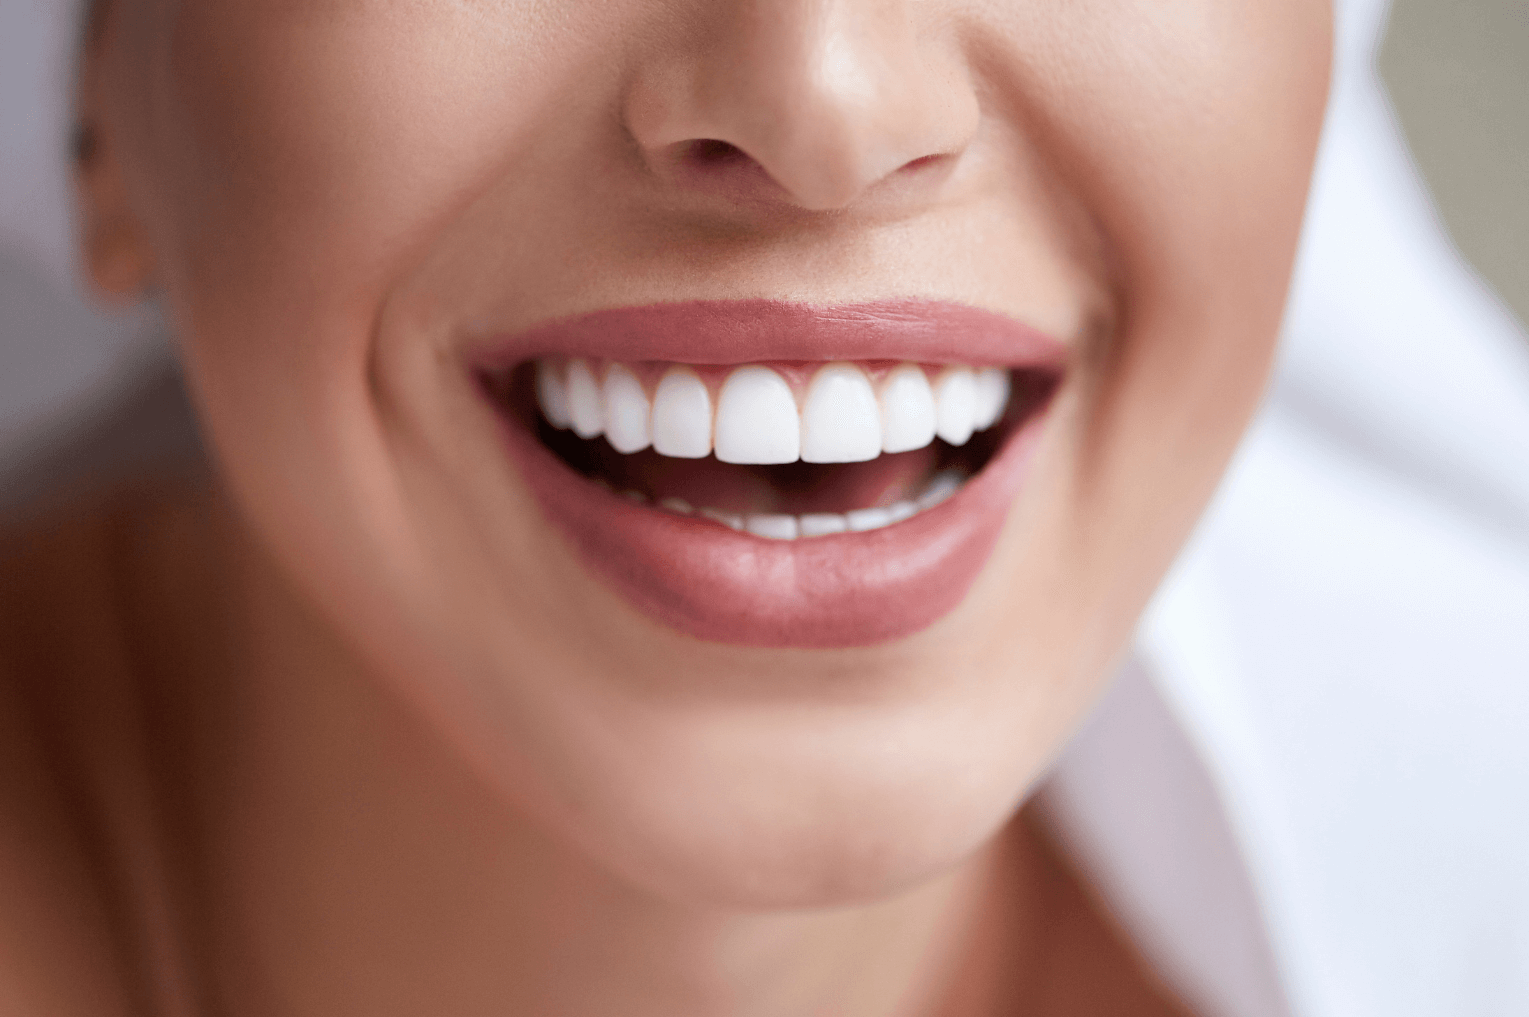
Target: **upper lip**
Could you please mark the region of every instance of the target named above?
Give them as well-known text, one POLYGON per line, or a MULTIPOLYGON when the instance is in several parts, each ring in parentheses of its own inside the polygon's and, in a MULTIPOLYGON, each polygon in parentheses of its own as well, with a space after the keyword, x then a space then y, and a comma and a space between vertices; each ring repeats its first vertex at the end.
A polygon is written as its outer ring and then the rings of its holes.
POLYGON ((562 355, 624 361, 658 361, 718 365, 781 361, 900 360, 1062 370, 1069 352, 1065 343, 1006 315, 946 301, 903 299, 832 306, 819 306, 762 299, 680 302, 600 310, 541 323, 511 336, 494 338, 473 358, 478 369, 497 370, 537 357, 562 355))

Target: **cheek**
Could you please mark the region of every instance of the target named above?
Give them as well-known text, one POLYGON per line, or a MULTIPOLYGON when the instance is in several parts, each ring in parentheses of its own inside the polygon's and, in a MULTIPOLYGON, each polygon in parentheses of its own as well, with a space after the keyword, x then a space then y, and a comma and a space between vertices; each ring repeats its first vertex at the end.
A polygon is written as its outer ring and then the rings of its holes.
POLYGON ((1157 6, 1116 1, 1094 4, 1098 20, 1092 33, 1070 8, 1035 20, 1026 44, 1034 58, 1015 65, 1011 87, 1023 93, 1035 144, 1041 146, 1080 195, 1108 252, 1126 345, 1134 341, 1143 316, 1172 315, 1186 344, 1212 337, 1212 321, 1236 304, 1262 317, 1282 298, 1326 97, 1331 28, 1326 5, 1303 0, 1275 5, 1196 3, 1157 6))
POLYGON ((431 237, 481 190, 512 166, 583 62, 564 37, 542 28, 533 45, 525 36, 536 19, 496 13, 492 32, 465 6, 426 4, 392 5, 385 14, 366 5, 316 5, 310 11, 216 2, 181 6, 162 55, 163 81, 152 110, 161 249, 168 289, 197 359, 238 361, 240 371, 278 372, 287 384, 311 375, 333 380, 336 365, 356 379, 384 293, 421 257, 431 237))
POLYGON ((1262 390, 1281 318, 1326 99, 1330 57, 1330 24, 1326 5, 1298 2, 1276 7, 1220 4, 1186 10, 1101 59, 1101 75, 1112 66, 1134 66, 1131 88, 1117 91, 1093 130, 1075 135, 1075 145, 1091 166, 1098 197, 1092 204, 1112 247, 1120 301, 1117 340, 1101 353, 1100 381, 1085 441, 1094 449, 1093 461, 1083 460, 1100 498, 1130 500, 1130 491, 1179 492, 1179 503, 1163 505, 1179 528, 1187 526, 1214 484, 1262 390))
POLYGON ((246 0, 177 4, 164 25, 140 26, 152 56, 145 125, 133 161, 189 379, 223 472, 272 543, 305 555, 363 561, 369 539, 398 541, 401 509, 371 380, 377 329, 387 294, 412 272, 434 235, 550 128, 561 96, 593 79, 587 64, 605 46, 597 26, 548 26, 530 1, 488 17, 467 4, 293 4, 246 0))
POLYGON ((1102 0, 1081 5, 1095 16, 1080 19, 1078 5, 1012 5, 1001 45, 1027 56, 991 69, 997 87, 1022 113, 1028 138, 1086 210, 1113 296, 1113 315, 1086 350, 1068 405, 1065 436, 1038 467, 1036 485, 1046 496, 1015 517, 1002 550, 1040 580, 1015 583, 1013 595, 1073 638, 1057 640, 1079 656, 1064 668, 1078 675, 1102 673, 1211 493, 1262 391, 1276 338, 1325 104, 1330 56, 1330 11, 1325 3, 1157 5, 1102 0))

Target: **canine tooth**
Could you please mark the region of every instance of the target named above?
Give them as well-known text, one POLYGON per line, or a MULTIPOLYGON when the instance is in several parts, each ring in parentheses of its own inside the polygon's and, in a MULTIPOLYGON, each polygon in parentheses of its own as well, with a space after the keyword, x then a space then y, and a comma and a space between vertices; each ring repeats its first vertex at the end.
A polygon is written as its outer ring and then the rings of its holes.
POLYGON ((923 370, 914 364, 904 364, 893 370, 882 385, 881 404, 883 428, 882 439, 882 450, 889 453, 909 451, 927 446, 935 438, 937 417, 934 395, 923 370))
POLYGON ((719 461, 737 464, 780 464, 797 461, 800 451, 800 421, 794 397, 788 384, 777 372, 763 366, 751 365, 735 369, 724 382, 719 396, 715 425, 715 454, 719 461))
POLYGON ((606 440, 620 453, 631 454, 646 448, 651 442, 649 426, 650 407, 640 382, 624 365, 617 363, 609 368, 603 386, 603 402, 606 440))
POLYGON ((964 445, 970 438, 974 427, 976 408, 976 388, 975 379, 970 369, 963 367, 947 369, 937 381, 935 388, 937 411, 937 435, 953 446, 964 445))
POLYGON ((744 526, 744 519, 741 515, 723 512, 712 508, 701 508, 698 513, 704 517, 720 523, 735 530, 742 530, 744 526))
POLYGON ((799 520, 799 531, 801 537, 815 537, 846 532, 848 528, 848 523, 844 515, 833 513, 815 513, 800 515, 799 520))
POLYGON ((537 362, 536 384, 537 400, 544 417, 554 428, 567 429, 571 423, 567 387, 555 366, 547 360, 541 360, 537 362))
POLYGON ((890 525, 894 521, 890 510, 885 508, 869 508, 849 512, 845 514, 849 530, 853 532, 859 532, 877 529, 890 525))
POLYGON ((988 367, 979 371, 976 376, 976 408, 974 424, 976 430, 984 430, 996 423, 1004 414, 1010 394, 1010 376, 1008 371, 1000 368, 988 367))
POLYGON ((804 462, 821 463, 863 462, 876 458, 882 451, 882 427, 877 399, 869 380, 858 366, 846 363, 828 364, 818 371, 810 384, 801 413, 801 457, 804 462))
POLYGON ((579 437, 587 439, 600 435, 604 428, 602 400, 600 390, 587 364, 582 360, 574 360, 568 367, 567 386, 570 421, 573 429, 579 437))
POLYGON ((710 454, 712 447, 712 408, 710 396, 705 385, 693 371, 684 367, 673 367, 662 377, 655 394, 652 413, 652 440, 654 449, 662 455, 680 458, 703 458, 710 454))
POLYGON ((914 502, 905 500, 893 504, 887 508, 892 522, 898 522, 917 514, 919 507, 914 502))
POLYGON ((669 511, 684 515, 688 515, 694 512, 693 508, 689 503, 682 499, 674 497, 669 497, 661 500, 659 504, 663 508, 669 511))
POLYGON ((745 529, 757 536, 778 540, 795 540, 799 534, 797 516, 776 514, 757 514, 748 516, 745 520, 745 529))

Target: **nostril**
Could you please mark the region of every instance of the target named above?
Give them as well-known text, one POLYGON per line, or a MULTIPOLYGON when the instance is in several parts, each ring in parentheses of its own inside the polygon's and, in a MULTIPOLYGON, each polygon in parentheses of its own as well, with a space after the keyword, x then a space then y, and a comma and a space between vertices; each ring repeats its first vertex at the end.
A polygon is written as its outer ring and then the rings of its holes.
POLYGON ((778 196, 779 186, 756 158, 743 148, 730 142, 711 138, 698 138, 674 144, 669 150, 670 168, 677 181, 700 192, 729 193, 733 198, 778 196))
POLYGON ((754 161, 749 155, 737 146, 725 141, 714 139, 697 139, 689 143, 685 156, 686 160, 699 167, 716 167, 754 161))

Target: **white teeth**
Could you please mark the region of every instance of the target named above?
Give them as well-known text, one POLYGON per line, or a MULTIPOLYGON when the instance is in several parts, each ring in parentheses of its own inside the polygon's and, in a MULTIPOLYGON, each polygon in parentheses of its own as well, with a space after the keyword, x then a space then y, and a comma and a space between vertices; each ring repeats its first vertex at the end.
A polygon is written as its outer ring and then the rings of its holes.
MULTIPOLYGON (((735 529, 771 540, 793 540, 880 529, 908 519, 941 503, 960 489, 966 478, 957 471, 947 470, 937 475, 918 499, 900 501, 886 507, 867 508, 843 513, 811 513, 798 516, 779 514, 753 514, 744 516, 711 508, 700 508, 696 514, 735 529)), ((658 503, 661 507, 684 514, 692 513, 689 504, 678 499, 666 498, 658 503)))
POLYGON ((560 429, 567 429, 571 422, 567 389, 565 383, 555 367, 546 360, 537 362, 536 387, 538 403, 547 421, 553 426, 560 429))
POLYGON ((742 530, 744 526, 744 519, 741 515, 723 512, 712 508, 703 508, 698 511, 702 516, 727 526, 735 530, 742 530))
POLYGON ((987 429, 1003 418, 1010 398, 1011 380, 1007 369, 952 366, 943 370, 931 385, 923 367, 905 362, 886 374, 876 392, 864 368, 852 363, 831 363, 818 370, 807 387, 800 410, 790 384, 776 371, 758 364, 739 367, 727 376, 715 401, 697 372, 683 365, 674 365, 661 377, 651 403, 636 373, 621 363, 610 364, 602 386, 588 362, 576 358, 563 371, 548 360, 536 363, 536 399, 547 422, 588 439, 604 434, 612 447, 626 455, 650 447, 666 457, 698 459, 714 453, 720 461, 737 464, 840 463, 868 461, 883 453, 904 452, 926 447, 938 436, 951 445, 964 445, 975 431, 987 429))
POLYGON ((801 537, 814 537, 846 532, 848 528, 847 521, 843 514, 827 513, 805 514, 799 517, 799 529, 801 537))
POLYGON ((604 429, 602 400, 600 390, 587 364, 581 360, 575 360, 568 367, 567 390, 569 415, 572 428, 579 437, 587 439, 600 435, 604 429))
POLYGON ((909 451, 927 446, 935 438, 937 417, 934 396, 922 368, 912 364, 903 364, 889 374, 882 387, 881 404, 883 429, 882 450, 889 453, 909 451))
POLYGON ((715 425, 715 454, 719 461, 737 464, 781 464, 797 461, 800 451, 800 420, 792 391, 786 381, 775 371, 761 366, 752 365, 735 369, 724 382, 719 396, 715 425))
POLYGON ((955 446, 963 445, 970 439, 975 424, 977 395, 974 375, 969 368, 955 367, 945 371, 936 382, 935 391, 937 410, 937 435, 948 443, 955 446))
POLYGON ((989 367, 981 370, 976 377, 976 409, 974 424, 976 430, 985 430, 1001 419, 1006 409, 1010 393, 1010 376, 1008 371, 999 368, 989 367))
POLYGON ((749 515, 745 520, 745 527, 747 531, 761 537, 778 540, 795 540, 799 534, 798 517, 791 515, 767 514, 749 515))
POLYGON ((845 514, 849 530, 853 532, 861 532, 880 528, 890 525, 893 521, 890 510, 886 508, 868 508, 849 512, 845 514))
POLYGON ((817 372, 808 390, 801 414, 801 460, 812 463, 837 463, 869 461, 882 452, 882 423, 876 395, 865 373, 852 363, 829 364, 817 372))
POLYGON ((710 454, 712 447, 712 413, 711 398, 705 385, 693 371, 683 367, 674 367, 667 372, 659 383, 654 399, 652 417, 652 437, 654 449, 662 455, 679 458, 703 458, 710 454))
POLYGON ((649 404, 640 382, 627 368, 620 364, 613 364, 608 370, 603 387, 603 401, 606 438, 615 450, 624 454, 631 454, 646 448, 651 442, 649 428, 649 404))
POLYGON ((926 510, 932 508, 946 500, 960 488, 964 479, 957 473, 953 471, 945 471, 937 475, 925 492, 918 497, 916 504, 920 510, 926 510))

